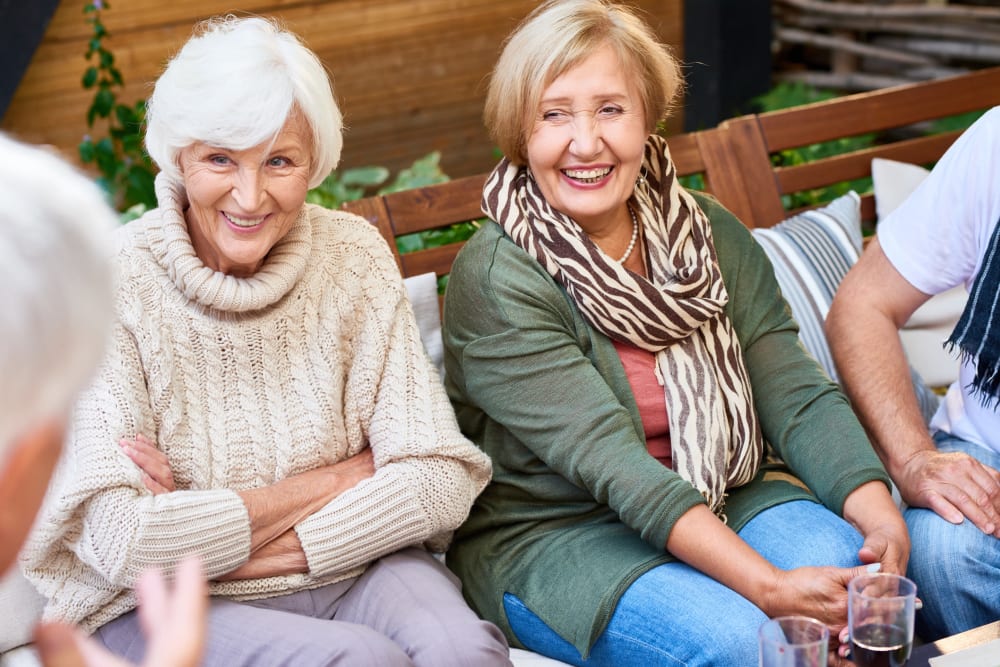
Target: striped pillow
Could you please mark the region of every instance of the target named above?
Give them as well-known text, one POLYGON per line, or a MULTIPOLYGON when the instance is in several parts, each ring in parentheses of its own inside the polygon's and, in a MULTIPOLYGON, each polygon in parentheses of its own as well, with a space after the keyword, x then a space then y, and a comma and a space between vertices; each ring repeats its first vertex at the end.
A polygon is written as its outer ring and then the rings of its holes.
MULTIPOLYGON (((850 268, 859 258, 862 247, 860 197, 852 190, 823 208, 800 213, 770 228, 757 228, 751 231, 773 264, 777 281, 800 328, 800 341, 833 380, 839 383, 839 377, 822 327, 837 287, 850 268)), ((939 399, 911 367, 911 375, 918 400, 927 422, 936 410, 939 399)))

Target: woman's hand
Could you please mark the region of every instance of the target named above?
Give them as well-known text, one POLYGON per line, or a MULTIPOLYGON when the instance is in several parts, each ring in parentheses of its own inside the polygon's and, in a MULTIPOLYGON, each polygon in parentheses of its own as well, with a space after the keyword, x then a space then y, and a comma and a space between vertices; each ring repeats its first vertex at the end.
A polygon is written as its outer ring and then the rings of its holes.
MULTIPOLYGON (((140 667, 195 667, 200 664, 205 642, 206 619, 208 606, 207 591, 198 559, 191 557, 184 560, 178 565, 174 590, 169 591, 161 572, 150 571, 143 574, 137 585, 140 624, 147 641, 146 655, 140 667)), ((131 667, 128 662, 112 654, 95 640, 87 637, 78 629, 65 624, 42 624, 35 630, 35 641, 42 664, 46 667, 131 667)))
POLYGON ((143 475, 143 481, 148 490, 155 495, 172 492, 176 490, 171 468, 166 455, 161 451, 143 434, 137 434, 133 439, 122 438, 119 443, 125 453, 140 469, 143 475))
POLYGON ((831 631, 831 637, 835 637, 847 625, 847 585, 852 578, 867 572, 867 565, 848 568, 826 567, 804 567, 791 570, 779 570, 773 586, 761 607, 769 617, 792 615, 805 615, 816 619, 827 625, 831 631))
POLYGON ((874 481, 858 487, 845 500, 843 510, 844 518, 856 528, 864 538, 864 542, 859 552, 859 559, 866 564, 880 563, 881 571, 905 576, 910 548, 910 540, 904 519, 895 504, 886 486, 882 482, 874 481))

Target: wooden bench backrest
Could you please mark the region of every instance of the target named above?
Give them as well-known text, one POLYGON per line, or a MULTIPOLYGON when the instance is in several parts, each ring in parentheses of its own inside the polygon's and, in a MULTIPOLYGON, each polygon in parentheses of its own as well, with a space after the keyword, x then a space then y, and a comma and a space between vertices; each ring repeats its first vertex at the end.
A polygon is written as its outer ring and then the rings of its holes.
MULTIPOLYGON (((708 179, 717 181, 716 195, 749 226, 772 226, 789 216, 781 196, 870 176, 872 158, 879 157, 925 165, 935 162, 959 135, 961 131, 949 131, 929 136, 904 131, 909 126, 1000 105, 1000 66, 955 77, 862 93, 789 109, 740 117, 722 122, 703 148, 708 179), (873 147, 793 166, 775 167, 770 157, 784 150, 876 132, 879 141, 873 147), (733 191, 730 186, 741 178, 742 192, 733 191)), ((869 194, 862 198, 863 218, 870 223, 875 218, 873 197, 869 194)))
MULTIPOLYGON (((463 243, 453 243, 435 248, 400 254, 395 241, 397 237, 413 233, 446 228, 454 224, 478 219, 483 216, 480 206, 482 189, 489 174, 480 174, 430 186, 370 197, 345 203, 343 208, 365 218, 377 227, 393 250, 403 276, 407 277, 433 272, 440 276, 448 274, 452 263, 463 243)), ((668 139, 672 155, 679 174, 683 176, 704 173, 705 169, 698 137, 701 133, 687 133, 668 139)))
MULTIPOLYGON (((857 94, 785 110, 743 116, 726 121, 714 129, 678 135, 667 138, 679 175, 703 174, 706 188, 749 227, 773 226, 795 211, 786 209, 782 196, 871 175, 871 158, 881 157, 925 165, 935 162, 959 135, 957 131, 928 136, 899 135, 885 132, 927 121, 1000 105, 1000 66, 952 78, 857 94), (772 156, 784 150, 867 133, 879 133, 880 143, 872 147, 795 166, 773 166, 772 156)), ((395 241, 398 236, 442 228, 481 217, 481 191, 487 177, 485 173, 437 185, 367 198, 345 204, 344 208, 358 214, 377 226, 394 252, 404 277, 432 271, 440 276, 448 274, 461 243, 399 255, 395 241)), ((874 203, 871 194, 862 197, 862 210, 865 221, 874 221, 874 203)))

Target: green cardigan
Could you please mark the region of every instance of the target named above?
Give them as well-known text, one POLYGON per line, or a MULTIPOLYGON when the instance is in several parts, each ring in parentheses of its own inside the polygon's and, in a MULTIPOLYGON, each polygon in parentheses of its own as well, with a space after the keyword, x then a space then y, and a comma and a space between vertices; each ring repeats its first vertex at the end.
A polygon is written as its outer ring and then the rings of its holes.
MULTIPOLYGON (((479 497, 448 553, 447 564, 462 580, 466 598, 479 614, 499 625, 514 645, 520 645, 505 618, 503 593, 512 593, 585 656, 605 627, 623 591, 646 570, 672 559, 664 547, 676 519, 704 499, 690 484, 647 453, 639 414, 626 375, 611 340, 588 324, 565 292, 538 262, 511 241, 496 223, 489 222, 467 243, 455 261, 447 291, 444 315, 446 385, 463 432, 493 458, 493 481, 479 497)), ((794 499, 816 499, 840 514, 845 498, 857 487, 875 479, 890 483, 846 399, 799 344, 796 326, 779 291, 769 260, 744 226, 712 198, 695 195, 710 219, 719 264, 730 298, 726 307, 742 346, 763 434, 784 463, 770 456, 753 482, 728 493, 725 512, 734 531, 763 509, 794 499)))

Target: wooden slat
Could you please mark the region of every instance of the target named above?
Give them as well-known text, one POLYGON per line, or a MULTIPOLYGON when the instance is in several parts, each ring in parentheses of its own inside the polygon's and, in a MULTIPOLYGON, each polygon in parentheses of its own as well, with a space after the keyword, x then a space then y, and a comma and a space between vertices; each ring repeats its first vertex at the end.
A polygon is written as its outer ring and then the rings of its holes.
POLYGON ((986 108, 1000 104, 1000 66, 957 77, 856 94, 785 110, 764 113, 757 116, 763 134, 770 152, 856 135, 904 126, 923 121, 986 108))
POLYGON ((341 208, 362 217, 377 228, 391 249, 396 260, 398 266, 402 271, 402 263, 390 222, 390 217, 383 197, 369 197, 345 203, 341 208))
POLYGON ((699 133, 699 140, 706 166, 706 179, 713 194, 748 226, 770 226, 784 218, 784 211, 772 174, 769 157, 754 116, 746 116, 723 123, 713 131, 699 133))
POLYGON ((481 195, 487 174, 481 174, 451 181, 447 183, 394 193, 385 196, 386 206, 394 233, 398 236, 442 227, 452 224, 476 219, 483 216, 480 206, 481 195))
POLYGON ((871 160, 876 157, 923 165, 936 161, 962 132, 952 131, 868 148, 800 165, 775 168, 775 174, 782 193, 792 193, 825 186, 838 182, 866 177, 871 174, 871 160))
POLYGON ((440 277, 450 273, 452 263, 464 243, 454 243, 447 245, 425 250, 420 250, 402 255, 402 273, 404 277, 409 277, 423 274, 431 271, 440 277))
POLYGON ((679 175, 684 176, 705 172, 705 164, 698 141, 697 133, 685 133, 668 137, 667 140, 671 156, 679 175))

